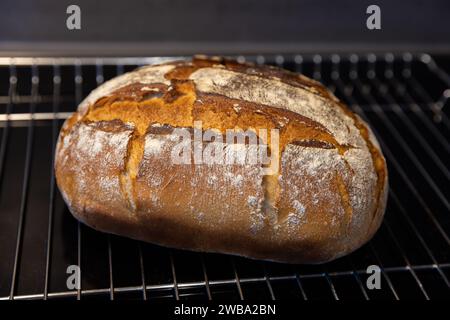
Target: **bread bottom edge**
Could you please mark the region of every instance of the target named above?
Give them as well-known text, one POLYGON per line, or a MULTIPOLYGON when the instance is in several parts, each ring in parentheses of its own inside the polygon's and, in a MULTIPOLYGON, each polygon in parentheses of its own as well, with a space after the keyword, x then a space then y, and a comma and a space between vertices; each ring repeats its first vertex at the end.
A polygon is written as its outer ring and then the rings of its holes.
POLYGON ((105 219, 105 216, 85 212, 81 214, 77 211, 70 208, 68 209, 74 217, 76 219, 94 230, 151 244, 173 249, 178 249, 201 253, 206 253, 223 254, 251 259, 286 264, 300 264, 317 265, 326 263, 347 255, 357 250, 369 241, 378 228, 378 227, 365 239, 355 246, 338 251, 332 254, 316 249, 312 248, 306 252, 299 251, 297 252, 282 252, 278 249, 261 250, 257 248, 241 247, 239 251, 226 245, 220 248, 215 249, 214 247, 197 244, 192 242, 188 245, 184 245, 178 239, 167 236, 167 232, 156 232, 153 235, 153 230, 149 230, 144 227, 128 222, 123 221, 119 222, 113 219, 105 219))

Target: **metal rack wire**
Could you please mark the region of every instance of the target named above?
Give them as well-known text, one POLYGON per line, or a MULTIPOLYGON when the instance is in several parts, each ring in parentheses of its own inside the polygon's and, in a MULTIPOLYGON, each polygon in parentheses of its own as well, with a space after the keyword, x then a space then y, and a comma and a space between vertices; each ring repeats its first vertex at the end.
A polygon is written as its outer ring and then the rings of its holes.
POLYGON ((357 113, 370 123, 381 144, 387 158, 390 175, 390 187, 388 209, 382 226, 372 241, 351 255, 321 266, 298 266, 255 261, 223 255, 195 253, 163 248, 93 231, 71 217, 55 185, 52 158, 59 129, 63 121, 88 92, 108 79, 143 64, 159 62, 171 58, 0 58, 0 120, 1 134, 0 159, 0 299, 212 299, 340 299, 403 299, 408 298, 431 299, 449 297, 450 255, 450 208, 448 194, 450 185, 449 102, 450 94, 449 59, 442 59, 443 68, 430 55, 396 54, 382 54, 238 56, 238 60, 272 64, 305 74, 322 82, 357 113), (366 267, 377 264, 381 269, 382 287, 379 291, 366 288, 366 267), (80 290, 68 290, 66 286, 66 268, 70 265, 79 265, 82 272, 80 290))

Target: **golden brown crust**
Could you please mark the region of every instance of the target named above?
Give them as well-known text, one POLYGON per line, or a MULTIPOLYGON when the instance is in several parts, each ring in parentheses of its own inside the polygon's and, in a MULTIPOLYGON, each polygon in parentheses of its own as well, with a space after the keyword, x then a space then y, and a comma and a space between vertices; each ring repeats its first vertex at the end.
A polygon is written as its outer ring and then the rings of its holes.
MULTIPOLYGON (((321 85, 300 75, 276 68, 243 64, 220 58, 211 59, 199 57, 190 62, 176 62, 142 68, 99 87, 79 106, 79 110, 64 125, 59 137, 55 161, 57 183, 72 213, 79 219, 97 229, 164 245, 202 251, 224 252, 256 258, 295 263, 318 263, 327 261, 351 252, 370 239, 381 223, 387 198, 387 171, 384 158, 367 125, 351 112, 321 85), (278 173, 265 175, 261 164, 229 165, 176 164, 171 161, 171 153, 178 141, 174 129, 186 129, 191 135, 196 121, 202 121, 203 130, 214 129, 224 137, 227 129, 253 130, 268 129, 267 137, 259 136, 266 144, 271 140, 271 129, 279 129, 278 173)), ((219 141, 211 141, 204 144, 230 153, 230 145, 219 141)), ((255 146, 246 142, 241 148, 247 155, 255 146)))

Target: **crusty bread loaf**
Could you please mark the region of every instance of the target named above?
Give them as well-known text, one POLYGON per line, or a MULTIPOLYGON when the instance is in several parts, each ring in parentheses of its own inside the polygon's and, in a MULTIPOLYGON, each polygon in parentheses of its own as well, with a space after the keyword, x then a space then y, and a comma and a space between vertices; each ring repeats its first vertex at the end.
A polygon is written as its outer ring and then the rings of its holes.
POLYGON ((368 241, 380 225, 385 209, 388 188, 386 163, 375 138, 366 124, 320 84, 301 75, 273 67, 244 64, 221 58, 196 57, 191 61, 179 61, 144 67, 113 79, 98 87, 80 104, 76 113, 64 123, 60 133, 55 158, 57 184, 70 210, 75 217, 95 229, 167 246, 202 251, 227 253, 290 263, 322 263, 349 253, 368 241), (244 157, 244 161, 237 163, 197 163, 194 154, 187 154, 190 163, 177 163, 173 157, 175 147, 180 144, 179 128, 194 138, 196 130, 202 133, 211 130, 224 137, 228 130, 254 132, 260 144, 251 143, 250 138, 234 143, 212 139, 197 146, 211 146, 225 154, 239 150, 244 157), (255 148, 260 155, 266 145, 270 164, 245 160, 255 148), (269 144, 278 132, 277 149, 269 144), (266 170, 275 163, 277 170, 266 170), (265 137, 261 129, 269 130, 265 137))

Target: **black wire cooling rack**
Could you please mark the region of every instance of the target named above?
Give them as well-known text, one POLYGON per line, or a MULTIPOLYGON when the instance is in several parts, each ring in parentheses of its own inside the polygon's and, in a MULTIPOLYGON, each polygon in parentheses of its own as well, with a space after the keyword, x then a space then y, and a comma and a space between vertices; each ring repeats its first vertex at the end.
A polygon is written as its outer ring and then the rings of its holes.
POLYGON ((449 298, 450 256, 450 207, 449 203, 450 177, 449 163, 450 148, 449 139, 450 57, 432 57, 426 54, 388 54, 236 56, 238 60, 272 64, 305 74, 322 82, 356 112, 370 123, 380 141, 388 163, 390 186, 389 199, 385 220, 373 240, 352 254, 327 264, 312 266, 277 264, 217 254, 203 254, 164 248, 97 232, 77 222, 70 214, 55 185, 52 161, 57 136, 62 123, 75 109, 77 104, 95 87, 110 78, 144 64, 160 62, 168 58, 0 58, 0 299, 143 299, 147 300, 186 299, 424 299, 449 298), (67 268, 71 265, 81 266, 81 288, 73 291, 67 288, 67 268), (370 290, 366 285, 367 269, 371 265, 378 265, 381 271, 381 289, 370 290))

